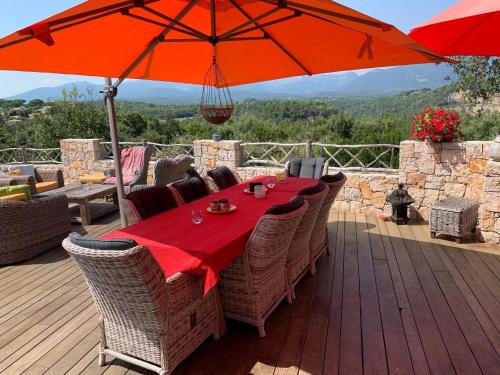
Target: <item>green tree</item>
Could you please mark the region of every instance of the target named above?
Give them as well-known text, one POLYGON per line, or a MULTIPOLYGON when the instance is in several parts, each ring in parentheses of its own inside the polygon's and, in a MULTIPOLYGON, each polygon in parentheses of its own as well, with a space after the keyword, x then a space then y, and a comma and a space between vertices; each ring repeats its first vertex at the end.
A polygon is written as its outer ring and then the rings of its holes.
POLYGON ((463 93, 464 97, 472 106, 481 105, 500 93, 500 59, 497 57, 466 56, 456 58, 459 62, 453 65, 453 69, 458 79, 453 85, 458 92, 463 93))
POLYGON ((139 113, 133 112, 129 112, 124 114, 120 114, 118 117, 118 126, 120 130, 121 135, 129 138, 134 139, 140 137, 142 133, 147 129, 148 123, 139 113))
POLYGON ((34 99, 30 101, 29 101, 26 106, 30 108, 38 108, 43 106, 44 105, 44 101, 40 99, 34 99))

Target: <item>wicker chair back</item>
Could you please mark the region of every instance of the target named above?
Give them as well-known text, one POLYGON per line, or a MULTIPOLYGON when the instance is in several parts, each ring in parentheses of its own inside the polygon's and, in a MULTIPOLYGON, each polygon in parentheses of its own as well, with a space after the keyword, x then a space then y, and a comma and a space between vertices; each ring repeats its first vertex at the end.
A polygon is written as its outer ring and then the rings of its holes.
POLYGON ((326 196, 329 192, 329 187, 324 183, 320 181, 317 186, 317 189, 311 190, 312 194, 308 194, 304 191, 303 199, 308 203, 308 207, 296 230, 290 245, 287 260, 287 264, 288 280, 290 284, 294 284, 297 280, 307 269, 309 265, 311 237, 317 221, 319 213, 321 209, 326 196))
POLYGON ((166 331, 167 323, 165 278, 159 265, 147 249, 142 246, 137 246, 127 250, 96 250, 84 248, 71 243, 69 239, 64 239, 63 245, 82 272, 86 280, 99 313, 106 324, 122 326, 126 330, 138 330, 155 333, 166 331))
POLYGON ((280 215, 275 215, 267 214, 262 217, 257 224, 248 241, 246 246, 253 285, 257 290, 261 286, 266 284, 266 280, 274 273, 283 270, 285 266, 290 245, 294 234, 308 207, 308 203, 304 201, 303 205, 294 211, 280 215))
POLYGON ((331 208, 337 195, 347 180, 346 176, 341 171, 339 173, 333 176, 324 176, 319 180, 324 182, 329 186, 329 190, 324 200, 321 208, 319 212, 315 227, 314 228, 311 239, 312 251, 311 255, 314 260, 315 261, 323 251, 327 249, 328 244, 327 235, 327 226, 329 214, 331 208))

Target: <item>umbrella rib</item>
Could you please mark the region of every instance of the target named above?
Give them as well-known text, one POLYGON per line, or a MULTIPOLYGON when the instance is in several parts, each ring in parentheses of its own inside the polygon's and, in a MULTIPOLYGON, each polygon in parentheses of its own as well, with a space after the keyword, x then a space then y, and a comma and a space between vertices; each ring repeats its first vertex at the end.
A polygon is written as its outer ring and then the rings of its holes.
MULTIPOLYGON (((252 21, 249 20, 227 31, 218 37, 221 39, 224 39, 232 35, 243 28, 252 24, 252 21)), ((267 17, 275 13, 281 9, 282 8, 276 7, 254 18, 255 21, 257 21, 267 17)))
POLYGON ((223 40, 254 31, 269 26, 289 20, 300 16, 302 12, 296 12, 296 13, 271 21, 265 22, 267 23, 260 24, 260 28, 259 26, 255 26, 248 28, 232 33, 228 35, 224 38, 219 36, 219 40, 223 40))
MULTIPOLYGON (((114 14, 123 10, 133 8, 136 6, 134 0, 128 0, 121 3, 110 6, 103 7, 60 19, 53 20, 48 22, 49 32, 58 31, 73 26, 77 25, 83 22, 86 22, 114 14), (63 25, 50 31, 50 27, 57 26, 72 21, 77 21, 69 25, 63 25)), ((23 38, 7 43, 0 45, 0 49, 21 43, 33 39, 35 35, 30 35, 23 38)), ((144 0, 145 3, 152 3, 160 0, 144 0)))
POLYGON ((284 53, 297 65, 308 75, 312 75, 312 73, 294 56, 278 41, 271 35, 256 21, 244 10, 242 9, 240 5, 233 0, 229 0, 230 3, 242 14, 257 27, 284 53))
MULTIPOLYGON (((171 29, 171 27, 166 27, 157 37, 153 38, 143 52, 134 60, 113 85, 114 88, 117 88, 129 75, 156 47, 167 35, 171 29)), ((191 0, 178 14, 174 19, 179 21, 197 4, 199 0, 191 0)))
MULTIPOLYGON (((345 14, 320 8, 304 4, 298 3, 291 1, 287 1, 286 7, 292 6, 296 8, 303 9, 326 15, 365 25, 370 26, 384 30, 390 25, 383 22, 369 20, 358 17, 345 14)), ((279 0, 261 0, 274 5, 278 5, 279 0)))
POLYGON ((203 39, 209 39, 209 36, 202 32, 182 22, 176 20, 156 10, 146 6, 142 7, 142 9, 156 16, 183 28, 192 32, 198 34, 199 37, 203 39))
POLYGON ((456 45, 458 42, 464 38, 475 29, 480 25, 486 21, 491 15, 491 13, 487 13, 480 21, 464 32, 456 39, 442 51, 444 55, 446 51, 447 50, 456 45))
POLYGON ((207 39, 204 35, 197 33, 192 32, 187 30, 181 29, 175 26, 173 26, 174 22, 170 23, 173 25, 169 25, 162 22, 157 21, 138 15, 130 13, 126 12, 128 13, 123 13, 123 15, 142 21, 156 25, 164 28, 168 28, 171 30, 188 35, 193 37, 198 38, 201 40, 207 40, 207 39))

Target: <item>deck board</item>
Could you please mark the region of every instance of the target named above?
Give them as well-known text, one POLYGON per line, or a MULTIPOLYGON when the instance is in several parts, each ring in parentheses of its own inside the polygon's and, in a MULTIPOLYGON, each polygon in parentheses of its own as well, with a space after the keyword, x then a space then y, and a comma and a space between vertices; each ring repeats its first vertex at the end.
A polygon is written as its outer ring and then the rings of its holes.
MULTIPOLYGON (((398 226, 369 215, 335 212, 330 216, 329 233, 330 255, 323 255, 317 263, 317 273, 313 276, 308 273, 296 287, 297 298, 291 306, 284 301, 271 316, 266 325, 267 337, 261 340, 253 327, 233 321, 228 322, 228 332, 219 340, 209 339, 177 368, 173 375, 234 374, 278 375, 321 374, 429 374, 478 373, 491 374, 500 373, 500 249, 496 246, 470 242, 460 245, 442 238, 430 239, 426 224, 398 226)), ((140 368, 109 357, 106 367, 98 367, 97 352, 100 334, 97 314, 85 281, 74 264, 62 248, 56 248, 29 261, 0 268, 0 374, 153 374, 140 368)), ((90 235, 100 235, 119 226, 117 213, 98 220, 91 226, 73 226, 73 230, 90 235)))

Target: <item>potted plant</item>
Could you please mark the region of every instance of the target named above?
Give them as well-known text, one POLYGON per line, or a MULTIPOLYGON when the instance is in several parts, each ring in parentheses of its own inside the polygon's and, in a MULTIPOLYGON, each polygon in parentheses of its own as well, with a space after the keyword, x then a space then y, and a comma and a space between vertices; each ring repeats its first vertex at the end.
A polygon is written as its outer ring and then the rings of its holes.
POLYGON ((412 140, 416 140, 439 143, 448 142, 453 142, 463 137, 463 135, 460 130, 460 118, 458 114, 452 111, 447 111, 443 108, 435 109, 428 105, 423 112, 415 114, 412 117, 411 136, 412 140))

